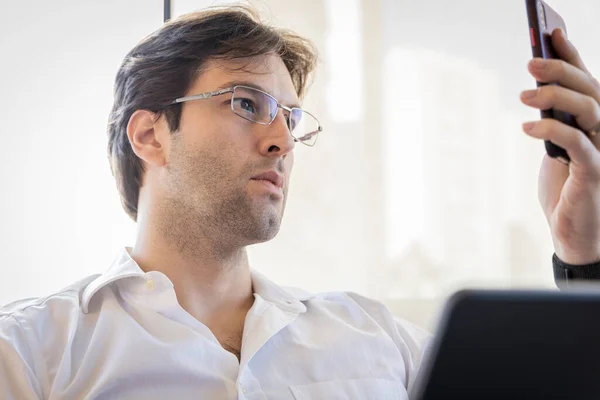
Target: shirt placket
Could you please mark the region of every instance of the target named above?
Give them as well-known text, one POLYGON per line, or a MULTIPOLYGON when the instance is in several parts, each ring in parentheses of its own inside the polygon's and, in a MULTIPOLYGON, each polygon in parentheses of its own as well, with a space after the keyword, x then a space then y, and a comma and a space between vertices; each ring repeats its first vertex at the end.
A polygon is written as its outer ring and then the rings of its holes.
POLYGON ((280 331, 294 321, 302 311, 303 304, 291 304, 288 306, 282 306, 268 301, 256 294, 255 303, 248 316, 245 322, 243 343, 239 373, 238 378, 236 383, 238 388, 238 400, 267 400, 259 381, 253 376, 249 363, 254 355, 273 337, 280 331))

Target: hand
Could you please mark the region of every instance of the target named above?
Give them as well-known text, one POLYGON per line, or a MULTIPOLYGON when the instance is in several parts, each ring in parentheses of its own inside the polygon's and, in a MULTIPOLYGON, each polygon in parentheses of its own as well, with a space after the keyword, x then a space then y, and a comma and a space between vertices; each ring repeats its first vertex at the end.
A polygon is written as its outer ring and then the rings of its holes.
POLYGON ((528 66, 529 72, 537 81, 547 83, 557 83, 561 86, 549 85, 521 93, 521 100, 524 104, 542 110, 554 108, 573 114, 581 130, 570 127, 554 119, 547 119, 523 124, 523 130, 529 135, 538 139, 549 140, 565 149, 571 158, 570 164, 566 165, 546 155, 543 160, 539 176, 539 199, 549 225, 557 256, 566 263, 577 265, 587 264, 600 261, 600 135, 593 135, 589 132, 600 126, 600 84, 586 68, 576 49, 560 29, 553 31, 552 40, 553 46, 561 60, 551 60, 533 59, 528 66))

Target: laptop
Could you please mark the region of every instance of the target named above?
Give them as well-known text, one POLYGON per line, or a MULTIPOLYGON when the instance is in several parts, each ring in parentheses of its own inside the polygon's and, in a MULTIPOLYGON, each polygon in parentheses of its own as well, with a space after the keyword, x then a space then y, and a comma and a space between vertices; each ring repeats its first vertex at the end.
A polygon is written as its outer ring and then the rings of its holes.
POLYGON ((586 286, 565 291, 499 290, 463 290, 452 296, 443 310, 436 335, 424 360, 412 393, 411 400, 482 399, 575 399, 579 400, 600 399, 600 288, 586 286))

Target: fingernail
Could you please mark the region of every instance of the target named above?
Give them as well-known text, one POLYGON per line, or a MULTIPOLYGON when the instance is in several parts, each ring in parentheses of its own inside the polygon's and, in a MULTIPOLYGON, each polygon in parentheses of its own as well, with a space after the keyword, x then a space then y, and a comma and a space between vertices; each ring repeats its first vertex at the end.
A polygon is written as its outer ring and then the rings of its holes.
POLYGON ((547 65, 547 61, 541 58, 534 58, 531 62, 531 66, 536 69, 542 69, 546 67, 547 65))
POLYGON ((530 99, 534 98, 537 94, 537 90, 526 90, 528 91, 523 91, 521 94, 522 99, 530 99))
POLYGON ((528 122, 523 124, 523 130, 527 133, 528 133, 533 129, 536 124, 536 122, 528 122))

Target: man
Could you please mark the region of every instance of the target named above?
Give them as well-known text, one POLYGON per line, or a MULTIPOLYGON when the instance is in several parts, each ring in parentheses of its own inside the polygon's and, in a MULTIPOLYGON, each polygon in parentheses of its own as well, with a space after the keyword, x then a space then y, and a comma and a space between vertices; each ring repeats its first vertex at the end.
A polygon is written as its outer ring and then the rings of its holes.
MULTIPOLYGON (((135 246, 124 250, 105 274, 90 277, 46 298, 13 303, 0 310, 0 399, 195 399, 407 399, 429 335, 404 321, 394 318, 382 304, 351 293, 313 294, 277 286, 250 268, 245 247, 275 237, 283 214, 296 145, 313 145, 321 129, 317 119, 299 105, 316 60, 312 44, 296 35, 263 25, 250 9, 235 7, 198 12, 172 21, 137 45, 125 58, 116 78, 114 107, 109 120, 109 158, 125 210, 139 224, 135 246)), ((541 170, 541 198, 556 245, 556 264, 569 269, 571 277, 599 266, 575 267, 599 261, 600 156, 595 138, 550 120, 524 128, 534 138, 548 139, 567 149, 573 160, 569 167, 546 158, 541 170)), ((572 45, 558 31, 553 39, 565 62, 530 63, 530 72, 540 81, 559 82, 567 88, 547 87, 522 100, 536 108, 556 107, 575 114, 583 130, 592 131, 600 122, 600 87, 586 70, 572 45)))

